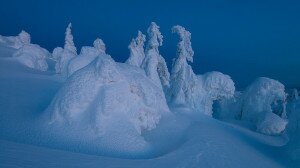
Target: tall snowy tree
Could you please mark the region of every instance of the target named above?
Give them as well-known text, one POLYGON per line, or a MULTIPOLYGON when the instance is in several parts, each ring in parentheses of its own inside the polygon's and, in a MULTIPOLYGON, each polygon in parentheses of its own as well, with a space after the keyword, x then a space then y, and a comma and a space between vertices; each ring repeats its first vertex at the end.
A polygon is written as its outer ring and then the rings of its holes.
POLYGON ((164 59, 159 53, 158 46, 162 46, 163 38, 160 31, 159 30, 159 26, 154 22, 153 21, 147 31, 149 40, 148 41, 146 51, 145 58, 142 64, 142 67, 145 71, 147 76, 153 80, 157 85, 165 90, 169 87, 169 75, 170 77, 166 63, 164 59))
POLYGON ((133 39, 128 47, 130 51, 130 56, 126 62, 126 63, 134 66, 141 67, 141 65, 145 57, 144 46, 144 44, 146 40, 146 36, 140 31, 138 31, 138 36, 134 39, 133 39))
POLYGON ((69 61, 77 55, 77 50, 74 44, 73 40, 73 36, 71 30, 72 26, 71 22, 66 29, 65 36, 65 44, 63 49, 59 47, 55 48, 53 51, 53 58, 55 58, 57 62, 55 66, 56 73, 59 73, 63 75, 63 76, 67 76, 68 72, 68 67, 69 61))
POLYGON ((191 45, 191 33, 184 28, 184 27, 177 25, 172 28, 172 32, 178 34, 180 39, 180 41, 177 46, 177 58, 174 60, 171 75, 171 87, 169 93, 170 93, 169 98, 171 102, 180 104, 185 103, 187 98, 190 96, 191 92, 190 88, 193 84, 194 86, 196 76, 193 71, 191 66, 187 63, 189 62, 193 62, 193 58, 194 52, 191 45))
POLYGON ((73 41, 73 37, 71 29, 72 27, 72 23, 69 23, 68 27, 66 28, 65 37, 65 42, 64 49, 68 50, 74 53, 75 55, 77 52, 77 50, 73 41))

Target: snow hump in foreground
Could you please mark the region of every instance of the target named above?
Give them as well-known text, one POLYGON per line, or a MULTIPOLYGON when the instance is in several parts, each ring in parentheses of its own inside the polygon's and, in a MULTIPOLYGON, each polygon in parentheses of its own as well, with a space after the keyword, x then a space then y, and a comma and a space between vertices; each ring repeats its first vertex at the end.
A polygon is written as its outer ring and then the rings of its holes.
POLYGON ((108 55, 100 55, 91 64, 79 70, 69 77, 65 83, 56 95, 48 109, 47 112, 51 114, 51 123, 55 125, 70 126, 70 130, 75 133, 77 127, 87 127, 87 132, 90 132, 94 136, 101 138, 102 144, 106 144, 106 148, 115 148, 115 150, 124 149, 129 151, 142 150, 147 144, 141 135, 142 131, 150 130, 156 127, 162 115, 169 114, 169 109, 165 100, 164 94, 161 89, 154 84, 151 80, 147 78, 142 70, 126 64, 117 63, 108 55))
POLYGON ((284 101, 285 103, 286 95, 284 85, 278 81, 268 78, 262 77, 255 80, 246 90, 243 96, 243 107, 241 116, 242 120, 246 120, 255 123, 257 127, 257 131, 266 134, 272 135, 281 133, 286 128, 287 121, 283 118, 285 114, 285 106, 284 101), (281 105, 281 108, 272 108, 276 105, 281 105))

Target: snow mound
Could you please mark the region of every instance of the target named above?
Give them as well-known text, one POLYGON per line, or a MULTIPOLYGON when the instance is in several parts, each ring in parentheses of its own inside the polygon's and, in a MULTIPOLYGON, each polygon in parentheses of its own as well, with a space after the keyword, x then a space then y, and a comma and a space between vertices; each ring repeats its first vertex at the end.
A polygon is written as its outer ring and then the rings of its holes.
POLYGON ((280 117, 275 115, 282 115, 286 112, 282 111, 276 111, 272 107, 273 104, 281 103, 283 111, 285 104, 282 103, 286 100, 286 95, 284 85, 278 81, 268 78, 262 77, 255 80, 247 89, 244 94, 243 99, 242 120, 246 120, 255 123, 257 127, 257 131, 266 134, 272 135, 281 133, 285 128, 287 121, 280 117))
POLYGON ((71 59, 68 66, 68 76, 70 76, 76 71, 86 66, 92 62, 97 56, 100 56, 105 55, 105 45, 101 39, 97 38, 94 42, 94 46, 93 47, 85 46, 81 48, 81 51, 79 55, 71 59))
POLYGON ((77 71, 71 76, 66 81, 53 100, 47 111, 51 116, 51 125, 65 127, 70 127, 70 134, 79 132, 77 128, 86 128, 86 132, 91 134, 84 138, 93 137, 99 137, 97 141, 107 149, 122 150, 134 152, 139 151, 144 151, 148 144, 141 135, 143 131, 150 130, 155 128, 163 114, 169 114, 169 109, 165 100, 163 92, 150 80, 146 76, 143 71, 126 64, 118 64, 108 55, 98 56, 91 64, 77 71))
POLYGON ((50 57, 50 54, 46 49, 42 48, 38 45, 32 44, 27 44, 18 49, 13 55, 19 62, 28 67, 39 70, 43 71, 47 71, 48 67, 48 65, 46 61, 46 59, 50 57))

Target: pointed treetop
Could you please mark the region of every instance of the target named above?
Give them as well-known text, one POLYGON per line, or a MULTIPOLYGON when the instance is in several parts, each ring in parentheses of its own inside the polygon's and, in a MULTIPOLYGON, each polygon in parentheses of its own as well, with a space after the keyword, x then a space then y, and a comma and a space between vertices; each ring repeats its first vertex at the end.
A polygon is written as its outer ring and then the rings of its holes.
POLYGON ((159 30, 160 27, 154 22, 151 22, 151 23, 147 31, 149 37, 148 46, 147 44, 147 49, 158 48, 160 46, 162 46, 163 38, 163 36, 162 36, 160 31, 159 30))
POLYGON ((98 38, 94 41, 93 45, 95 49, 96 48, 99 52, 104 53, 106 52, 106 47, 102 39, 98 38))
POLYGON ((191 45, 191 33, 188 31, 183 27, 179 25, 175 25, 177 26, 173 26, 172 31, 173 33, 177 33, 179 36, 181 41, 178 43, 177 48, 178 46, 177 53, 178 57, 182 58, 186 58, 187 61, 193 62, 193 58, 194 52, 191 45))
POLYGON ((19 35, 18 36, 22 44, 30 44, 31 43, 31 39, 30 34, 23 30, 19 33, 19 35))
POLYGON ((64 49, 66 49, 76 54, 77 50, 74 44, 73 40, 73 36, 71 31, 72 25, 73 24, 69 23, 67 29, 66 27, 65 38, 65 44, 64 49))

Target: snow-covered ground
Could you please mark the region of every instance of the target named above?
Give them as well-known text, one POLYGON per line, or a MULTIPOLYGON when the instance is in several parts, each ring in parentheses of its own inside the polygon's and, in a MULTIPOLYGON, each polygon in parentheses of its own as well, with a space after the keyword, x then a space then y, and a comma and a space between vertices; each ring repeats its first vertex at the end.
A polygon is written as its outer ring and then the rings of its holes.
MULTIPOLYGON (((144 45, 145 38, 139 31, 140 43, 132 44, 130 49, 135 51, 134 46, 139 45, 138 52, 131 53, 132 58, 126 63, 117 63, 108 55, 102 52, 100 57, 92 56, 96 59, 82 69, 77 71, 67 79, 63 75, 55 73, 55 65, 51 56, 41 57, 48 66, 48 70, 29 67, 13 55, 20 50, 0 41, 0 167, 113 167, 169 167, 188 168, 209 167, 248 168, 258 167, 265 168, 296 167, 300 165, 298 160, 291 161, 287 153, 286 145, 289 139, 285 132, 271 136, 256 132, 256 124, 246 120, 226 119, 218 120, 211 117, 213 110, 212 102, 220 98, 229 97, 234 93, 234 86, 229 76, 216 72, 202 76, 195 75, 185 59, 185 55, 179 54, 177 61, 178 70, 175 75, 171 73, 171 78, 177 75, 182 77, 186 83, 172 83, 177 89, 182 90, 174 102, 167 96, 169 75, 161 71, 153 71, 153 62, 158 63, 156 69, 164 68, 165 64, 158 51, 162 39, 158 42, 155 38, 162 38, 156 26, 152 22, 153 36, 152 43, 149 44, 145 55, 139 57, 144 45), (190 108, 181 103, 186 101, 198 109, 190 108), (195 88, 201 89, 194 92, 190 87, 195 85, 194 81, 199 82, 195 88), (199 106, 195 100, 201 100, 205 106, 199 106), (144 72, 142 68, 149 69, 151 76, 144 72), (141 65, 145 56, 148 62, 141 65), (208 94, 208 98, 200 94, 208 94), (166 81, 161 83, 162 79, 166 81)), ((181 48, 190 45, 190 33, 178 27, 183 42, 181 48)), ((273 114, 270 108, 272 100, 264 106, 273 114)), ((291 143, 289 150, 293 151, 293 147, 299 143, 291 143)), ((191 58, 194 53, 188 48, 191 58)), ((296 110, 292 111, 291 115, 297 115, 296 110)), ((247 112, 251 113, 252 108, 247 108, 247 112)), ((263 93, 268 93, 267 89, 263 89, 263 93)), ((263 110, 254 112, 264 113, 263 110)), ((298 136, 292 140, 299 140, 298 136)), ((284 91, 281 96, 285 98, 284 91)), ((185 51, 186 47, 179 50, 185 51)), ((70 25, 68 30, 70 36, 70 25)))

